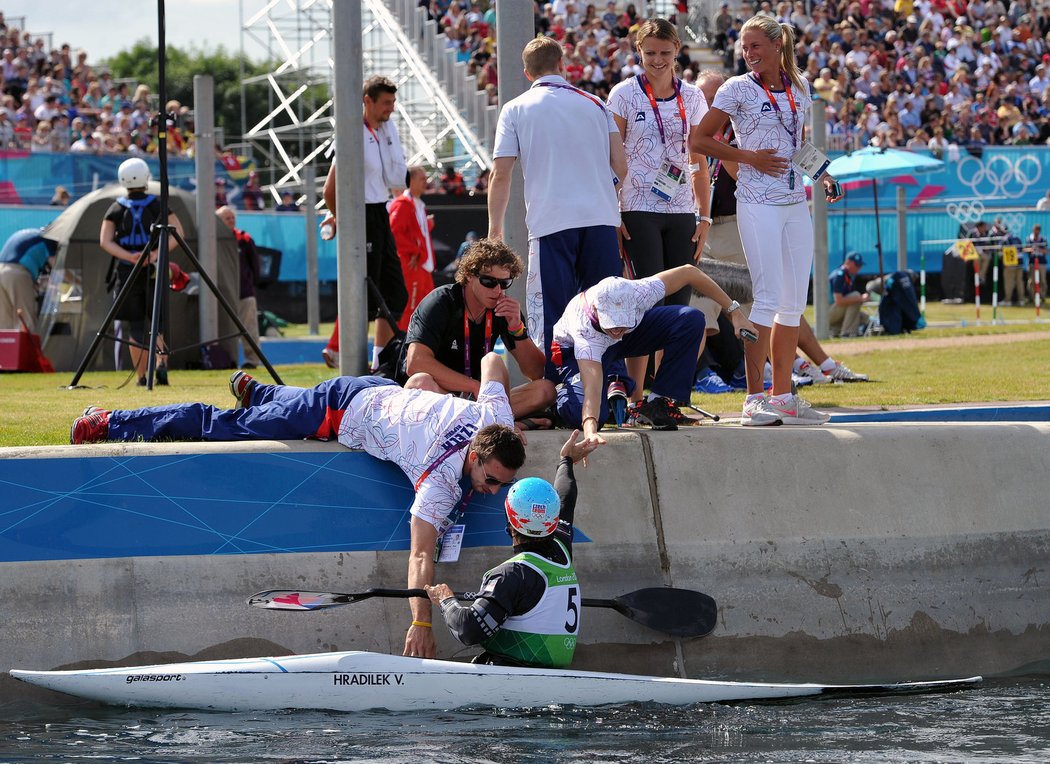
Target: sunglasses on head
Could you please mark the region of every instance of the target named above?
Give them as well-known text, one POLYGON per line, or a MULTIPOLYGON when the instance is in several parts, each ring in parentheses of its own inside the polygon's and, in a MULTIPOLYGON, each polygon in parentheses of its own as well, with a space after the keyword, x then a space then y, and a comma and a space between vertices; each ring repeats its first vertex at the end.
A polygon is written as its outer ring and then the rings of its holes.
POLYGON ((480 275, 477 277, 481 286, 487 289, 495 288, 498 284, 503 290, 508 290, 514 282, 514 278, 505 278, 501 279, 488 275, 480 275))

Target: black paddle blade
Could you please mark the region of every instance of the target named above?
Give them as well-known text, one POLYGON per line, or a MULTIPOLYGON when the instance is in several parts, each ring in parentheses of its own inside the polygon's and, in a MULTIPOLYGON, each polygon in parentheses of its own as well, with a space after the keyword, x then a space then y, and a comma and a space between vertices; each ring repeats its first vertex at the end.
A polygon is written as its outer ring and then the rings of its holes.
POLYGON ((667 587, 655 587, 638 590, 612 599, 615 609, 636 622, 655 630, 679 637, 698 637, 708 635, 714 628, 717 621, 717 604, 713 598, 703 592, 667 587))

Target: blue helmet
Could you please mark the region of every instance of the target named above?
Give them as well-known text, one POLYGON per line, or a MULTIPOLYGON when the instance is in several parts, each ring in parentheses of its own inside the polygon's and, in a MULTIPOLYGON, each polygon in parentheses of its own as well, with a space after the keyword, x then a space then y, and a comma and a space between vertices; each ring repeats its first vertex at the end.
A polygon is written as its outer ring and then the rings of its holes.
POLYGON ((513 485, 507 495, 505 506, 506 514, 511 528, 520 535, 536 538, 548 537, 557 528, 560 512, 560 500, 552 485, 541 478, 531 477, 520 480, 513 485))

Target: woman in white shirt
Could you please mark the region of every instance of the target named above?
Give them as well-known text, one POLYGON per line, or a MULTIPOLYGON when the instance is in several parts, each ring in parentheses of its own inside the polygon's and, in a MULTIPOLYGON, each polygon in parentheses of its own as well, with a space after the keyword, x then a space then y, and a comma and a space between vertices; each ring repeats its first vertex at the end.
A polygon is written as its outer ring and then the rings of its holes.
MULTIPOLYGON (((791 390, 791 373, 797 347, 800 319, 805 306, 813 256, 813 228, 801 174, 792 161, 805 142, 804 130, 812 103, 809 85, 799 73, 794 54, 794 36, 792 28, 758 15, 744 24, 741 36, 744 58, 751 73, 729 79, 719 90, 690 148, 723 160, 738 162, 737 207, 738 227, 754 287, 754 304, 749 317, 758 329, 759 341, 745 344, 748 395, 742 408, 743 425, 822 424, 828 417, 812 409, 791 390), (768 399, 763 394, 763 368, 767 355, 772 359, 773 383, 768 399), (716 140, 728 120, 732 120, 738 148, 716 140)), ((828 201, 836 201, 842 196, 834 179, 825 173, 821 178, 828 201)))

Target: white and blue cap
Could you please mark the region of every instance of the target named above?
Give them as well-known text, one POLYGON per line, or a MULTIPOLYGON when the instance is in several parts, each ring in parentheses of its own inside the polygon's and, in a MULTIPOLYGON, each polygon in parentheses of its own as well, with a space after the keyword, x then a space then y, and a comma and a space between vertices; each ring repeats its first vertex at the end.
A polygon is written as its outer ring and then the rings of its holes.
POLYGON ((505 509, 509 524, 514 531, 521 535, 534 538, 542 538, 550 535, 557 527, 560 514, 560 500, 553 486, 542 478, 530 477, 516 482, 509 491, 505 503, 505 509))
POLYGON ((586 291, 586 296, 603 330, 616 328, 635 329, 647 312, 647 306, 642 305, 637 298, 637 290, 630 280, 619 277, 607 277, 586 291))

